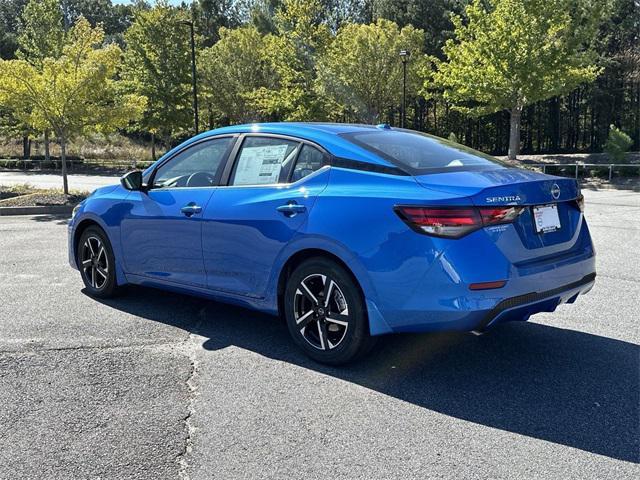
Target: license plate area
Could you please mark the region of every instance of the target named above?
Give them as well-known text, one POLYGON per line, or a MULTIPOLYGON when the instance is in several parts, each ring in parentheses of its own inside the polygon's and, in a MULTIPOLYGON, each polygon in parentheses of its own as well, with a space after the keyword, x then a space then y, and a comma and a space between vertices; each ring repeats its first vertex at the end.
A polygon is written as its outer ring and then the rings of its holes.
POLYGON ((549 204, 547 205, 533 206, 533 215, 536 232, 542 234, 557 231, 561 226, 558 211, 557 204, 549 204))

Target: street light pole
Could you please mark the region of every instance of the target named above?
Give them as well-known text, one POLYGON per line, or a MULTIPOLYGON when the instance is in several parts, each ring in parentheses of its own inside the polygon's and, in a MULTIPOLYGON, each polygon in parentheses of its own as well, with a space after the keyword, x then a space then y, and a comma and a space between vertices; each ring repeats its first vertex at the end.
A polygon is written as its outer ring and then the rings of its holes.
POLYGON ((189 26, 190 30, 191 54, 191 68, 193 101, 194 119, 194 126, 195 134, 198 134, 199 130, 198 107, 197 89, 196 66, 195 43, 194 21, 180 21, 179 23, 189 26))
POLYGON ((403 79, 402 94, 401 117, 401 128, 405 128, 406 122, 406 70, 408 59, 410 55, 410 50, 400 50, 399 54, 401 58, 403 69, 403 79))

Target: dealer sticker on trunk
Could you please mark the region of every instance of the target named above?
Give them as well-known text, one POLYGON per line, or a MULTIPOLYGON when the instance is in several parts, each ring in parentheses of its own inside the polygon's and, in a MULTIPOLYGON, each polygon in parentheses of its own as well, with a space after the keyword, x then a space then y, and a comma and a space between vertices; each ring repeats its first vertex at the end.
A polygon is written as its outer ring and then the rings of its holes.
POLYGON ((537 206, 533 207, 533 211, 536 229, 536 233, 545 233, 554 231, 560 228, 560 222, 556 203, 548 205, 537 206))

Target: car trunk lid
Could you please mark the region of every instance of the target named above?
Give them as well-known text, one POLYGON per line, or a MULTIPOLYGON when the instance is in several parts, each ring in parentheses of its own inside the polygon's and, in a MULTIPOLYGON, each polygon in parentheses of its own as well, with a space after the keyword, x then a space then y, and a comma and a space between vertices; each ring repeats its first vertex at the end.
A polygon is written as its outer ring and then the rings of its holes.
POLYGON ((416 181, 426 188, 459 195, 469 199, 469 203, 478 207, 520 206, 525 207, 513 224, 517 237, 503 226, 487 227, 487 229, 503 252, 513 262, 526 262, 535 258, 552 256, 570 249, 581 224, 582 215, 575 200, 580 194, 577 182, 573 179, 557 177, 531 171, 507 168, 474 171, 471 170, 437 173, 416 176, 416 181), (537 231, 534 214, 535 207, 555 204, 560 225, 559 228, 543 232, 537 231), (507 235, 498 235, 503 232, 507 235))

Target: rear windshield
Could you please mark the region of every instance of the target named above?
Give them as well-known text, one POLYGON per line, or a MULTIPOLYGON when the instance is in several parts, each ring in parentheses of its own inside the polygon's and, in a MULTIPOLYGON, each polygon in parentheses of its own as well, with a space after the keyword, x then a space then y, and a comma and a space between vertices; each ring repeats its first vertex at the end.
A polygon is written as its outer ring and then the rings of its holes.
POLYGON ((461 170, 483 170, 501 168, 507 166, 495 158, 461 145, 436 137, 422 133, 405 130, 371 130, 342 134, 343 138, 378 155, 414 175, 461 170))

